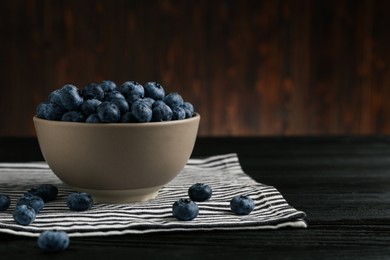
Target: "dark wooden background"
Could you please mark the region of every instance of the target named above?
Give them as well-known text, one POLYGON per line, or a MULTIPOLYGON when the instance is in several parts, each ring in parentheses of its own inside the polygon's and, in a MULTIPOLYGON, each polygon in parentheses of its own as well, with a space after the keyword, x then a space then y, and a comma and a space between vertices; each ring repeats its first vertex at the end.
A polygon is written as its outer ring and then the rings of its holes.
POLYGON ((202 117, 199 135, 279 135, 390 134, 390 0, 253 0, 249 1, 189 0, 146 1, 76 0, 2 1, 0 5, 0 136, 35 136, 32 120, 37 104, 46 98, 51 91, 67 83, 72 83, 82 87, 89 82, 110 79, 120 84, 127 80, 160 82, 167 90, 180 92, 184 98, 193 103, 202 117))

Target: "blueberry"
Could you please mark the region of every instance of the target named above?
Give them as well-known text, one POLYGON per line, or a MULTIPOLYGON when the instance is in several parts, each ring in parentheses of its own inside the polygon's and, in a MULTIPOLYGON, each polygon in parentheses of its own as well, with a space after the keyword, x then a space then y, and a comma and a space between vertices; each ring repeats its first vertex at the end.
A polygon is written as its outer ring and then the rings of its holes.
POLYGON ((133 103, 131 107, 131 112, 135 121, 138 122, 150 122, 152 118, 152 110, 147 103, 140 100, 133 103))
POLYGON ((158 106, 162 105, 166 105, 164 101, 162 100, 156 100, 152 105, 152 109, 153 109, 158 106))
POLYGON ((87 210, 91 208, 93 204, 93 200, 90 194, 83 192, 79 192, 81 193, 71 193, 67 198, 67 206, 68 206, 70 210, 77 211, 83 211, 87 210))
POLYGON ((239 196, 235 196, 230 202, 230 205, 231 209, 235 214, 240 215, 248 215, 254 209, 255 205, 254 201, 249 197, 247 196, 241 195, 237 195, 239 196))
POLYGON ((183 105, 184 102, 182 97, 177 92, 173 92, 168 94, 163 98, 163 99, 166 104, 172 108, 183 105))
POLYGON ((61 121, 70 122, 85 122, 85 116, 79 111, 69 111, 62 115, 61 121))
POLYGON ((64 108, 56 104, 45 101, 46 102, 43 102, 38 105, 36 113, 37 113, 37 117, 44 119, 51 120, 53 120, 60 121, 63 115, 66 111, 64 108))
POLYGON ((51 103, 56 104, 61 106, 62 104, 61 94, 60 89, 57 89, 53 91, 49 94, 48 101, 51 103))
POLYGON ((110 102, 106 101, 100 104, 97 109, 97 113, 99 116, 101 121, 105 123, 114 123, 119 122, 121 114, 119 108, 114 104, 110 102))
POLYGON ((80 90, 75 86, 70 84, 68 84, 64 86, 59 90, 59 94, 60 102, 62 103, 56 103, 59 101, 53 102, 61 106, 65 108, 66 110, 71 111, 76 111, 80 108, 79 107, 83 102, 83 98, 80 94, 80 90))
POLYGON ((103 89, 104 93, 108 93, 111 92, 116 91, 118 90, 116 85, 113 81, 107 80, 105 80, 98 84, 102 89, 103 89))
POLYGON ((206 201, 210 199, 212 195, 212 190, 209 185, 201 183, 196 183, 191 186, 188 191, 189 198, 193 201, 202 202, 202 201, 206 201))
POLYGON ((102 101, 104 98, 104 92, 101 86, 96 83, 91 83, 87 85, 82 89, 82 95, 84 99, 84 100, 95 99, 102 101))
POLYGON ((194 112, 194 108, 192 104, 191 103, 186 101, 187 102, 185 102, 180 106, 187 109, 191 112, 193 113, 194 112))
POLYGON ((131 112, 127 112, 121 116, 120 122, 123 123, 131 123, 135 122, 135 118, 134 120, 133 116, 131 112))
POLYGON ((133 81, 125 81, 121 86, 120 90, 123 95, 127 98, 131 97, 132 96, 136 97, 143 98, 145 94, 145 91, 143 87, 140 83, 133 81))
POLYGON ((44 206, 44 200, 39 196, 28 193, 26 193, 18 200, 16 204, 17 206, 21 205, 25 205, 29 206, 34 209, 35 213, 37 213, 37 214, 41 211, 44 206))
POLYGON ((95 114, 91 114, 91 115, 87 117, 86 122, 87 123, 102 123, 102 122, 98 114, 96 112, 95 114))
POLYGON ((70 241, 69 237, 67 233, 63 231, 53 231, 49 230, 51 231, 43 231, 39 236, 37 240, 38 247, 43 251, 46 252, 60 252, 66 250, 69 246, 70 241))
POLYGON ((166 121, 170 121, 172 118, 173 113, 170 107, 164 103, 165 104, 160 104, 159 106, 155 106, 152 111, 152 119, 151 121, 155 122, 166 121))
POLYGON ((10 197, 9 196, 4 194, 0 194, 0 211, 6 211, 9 207, 11 203, 10 197))
POLYGON ((110 102, 116 105, 119 109, 121 114, 124 114, 129 111, 129 105, 127 101, 125 99, 121 98, 113 98, 110 102))
POLYGON ((158 83, 154 82, 148 82, 144 84, 145 96, 145 97, 149 97, 155 100, 159 100, 163 99, 165 95, 165 91, 163 87, 158 83))
POLYGON ((131 96, 127 97, 126 101, 128 102, 130 109, 132 105, 132 104, 136 102, 137 101, 141 101, 144 99, 142 98, 141 98, 137 95, 129 95, 131 96))
POLYGON ((181 120, 186 118, 186 113, 184 109, 178 106, 172 108, 172 120, 181 120))
POLYGON ((194 108, 192 104, 188 102, 184 102, 183 105, 179 106, 182 108, 183 108, 186 114, 186 118, 190 118, 192 117, 194 112, 194 108))
POLYGON ((151 108, 152 108, 153 104, 154 104, 155 100, 149 97, 146 97, 141 100, 146 104, 151 108))
POLYGON ((124 95, 120 92, 116 90, 114 90, 114 91, 106 93, 104 99, 104 101, 112 101, 114 99, 124 99, 124 100, 126 99, 124 95))
POLYGON ((189 199, 180 199, 174 203, 172 207, 172 209, 173 217, 178 218, 176 219, 181 220, 188 221, 193 219, 198 215, 199 211, 198 205, 194 202, 189 199))
POLYGON ((49 184, 42 184, 32 188, 27 192, 30 194, 41 197, 44 202, 52 201, 55 200, 58 194, 58 189, 55 185, 49 184))
POLYGON ((100 100, 96 99, 88 99, 87 101, 86 99, 80 107, 80 111, 87 117, 92 114, 95 114, 97 110, 97 107, 102 103, 100 100))
POLYGON ((13 213, 13 217, 15 221, 19 224, 24 225, 28 225, 32 223, 35 219, 36 218, 36 214, 35 210, 31 207, 27 205, 21 204, 23 205, 17 205, 13 213))

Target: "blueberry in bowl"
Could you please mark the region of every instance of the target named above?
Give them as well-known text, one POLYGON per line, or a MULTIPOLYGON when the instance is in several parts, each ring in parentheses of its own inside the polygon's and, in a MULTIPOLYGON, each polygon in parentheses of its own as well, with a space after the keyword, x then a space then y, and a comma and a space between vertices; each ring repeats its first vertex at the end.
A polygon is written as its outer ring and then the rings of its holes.
POLYGON ((121 203, 154 199, 160 189, 178 175, 184 167, 191 155, 196 139, 200 121, 200 116, 188 101, 181 101, 177 94, 173 94, 166 98, 167 105, 163 98, 170 94, 165 92, 161 84, 150 82, 146 83, 147 88, 142 89, 143 85, 132 81, 117 85, 111 81, 105 81, 101 83, 89 84, 87 90, 81 89, 68 84, 58 90, 52 92, 51 99, 44 101, 38 105, 36 114, 33 118, 37 138, 44 158, 55 175, 65 183, 80 192, 91 194, 94 202, 121 203), (83 120, 60 120, 66 112, 69 115, 83 115, 83 120), (176 107, 181 107, 184 112, 181 117, 174 117, 168 112, 173 109, 179 111, 176 107), (66 106, 62 103, 62 99, 66 101, 66 106))

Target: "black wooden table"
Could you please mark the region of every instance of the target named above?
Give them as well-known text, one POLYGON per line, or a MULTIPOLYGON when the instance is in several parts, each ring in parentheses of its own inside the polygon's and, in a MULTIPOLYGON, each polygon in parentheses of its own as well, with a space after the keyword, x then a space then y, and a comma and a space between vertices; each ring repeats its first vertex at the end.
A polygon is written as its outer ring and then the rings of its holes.
MULTIPOLYGON (((85 257, 95 259, 239 259, 390 259, 390 137, 382 136, 370 136, 366 137, 279 137, 235 138, 198 138, 192 157, 200 157, 218 154, 237 153, 244 171, 260 182, 276 187, 292 206, 307 213, 308 229, 286 229, 259 231, 240 231, 161 233, 104 237, 72 238, 70 249, 55 255, 57 259, 81 259, 85 257)), ((43 160, 36 140, 32 138, 2 138, 0 142, 0 161, 10 162, 43 160)), ((41 253, 36 245, 36 239, 0 234, 0 259, 23 259, 50 258, 54 255, 41 253)))

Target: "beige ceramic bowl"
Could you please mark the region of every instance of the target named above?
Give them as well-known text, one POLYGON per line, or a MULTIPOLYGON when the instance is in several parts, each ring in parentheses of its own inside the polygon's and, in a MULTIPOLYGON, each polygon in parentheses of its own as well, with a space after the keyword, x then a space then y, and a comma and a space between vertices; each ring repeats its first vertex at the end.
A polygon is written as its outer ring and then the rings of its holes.
POLYGON ((176 176, 183 169, 191 154, 196 140, 201 115, 197 114, 189 119, 165 122, 101 124, 63 122, 46 120, 35 117, 33 119, 38 140, 44 158, 56 176, 66 184, 80 191, 89 192, 93 197, 95 202, 110 203, 122 203, 148 200, 156 197, 159 190, 176 176))

